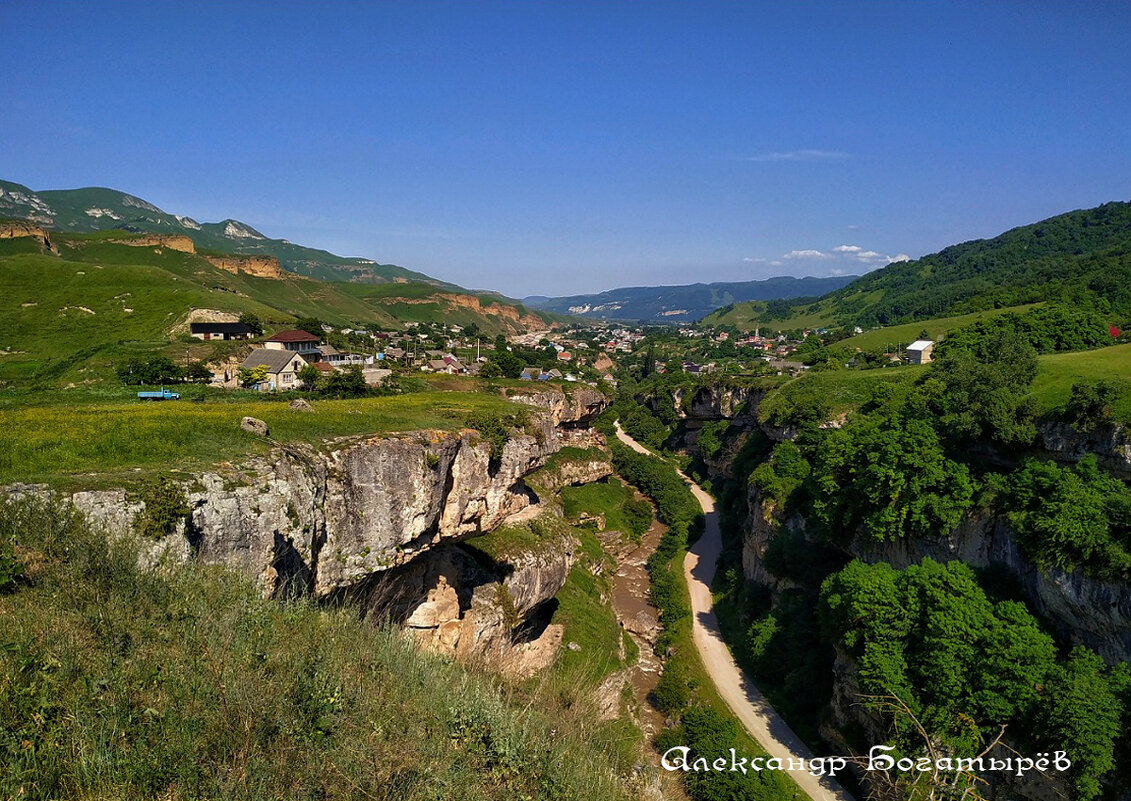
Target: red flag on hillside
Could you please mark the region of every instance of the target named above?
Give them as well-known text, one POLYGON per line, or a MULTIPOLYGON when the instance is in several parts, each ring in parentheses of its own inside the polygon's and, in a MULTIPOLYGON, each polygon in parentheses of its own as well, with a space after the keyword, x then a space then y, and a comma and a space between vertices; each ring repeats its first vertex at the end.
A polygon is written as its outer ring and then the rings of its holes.
POLYGON ((1114 338, 1120 336, 1121 332, 1116 326, 1112 325, 1109 328, 1109 334, 1114 338))

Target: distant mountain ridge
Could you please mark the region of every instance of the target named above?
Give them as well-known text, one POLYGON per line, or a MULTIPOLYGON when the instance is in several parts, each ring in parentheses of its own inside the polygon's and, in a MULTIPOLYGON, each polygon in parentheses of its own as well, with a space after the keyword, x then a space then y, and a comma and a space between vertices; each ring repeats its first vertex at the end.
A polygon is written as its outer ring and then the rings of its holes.
POLYGON ((722 307, 743 301, 788 299, 819 296, 848 285, 857 275, 820 278, 783 276, 742 282, 723 282, 651 287, 625 287, 594 294, 551 298, 532 296, 522 299, 525 305, 547 311, 613 320, 683 323, 697 320, 722 307))
POLYGON ((99 187, 37 191, 13 182, 0 180, 0 218, 24 219, 62 232, 79 233, 116 229, 137 233, 177 234, 188 236, 199 250, 248 255, 273 256, 287 272, 322 280, 380 284, 392 282, 422 282, 445 288, 458 289, 454 285, 396 265, 383 265, 369 259, 339 256, 323 250, 301 246, 284 239, 271 239, 246 223, 232 219, 203 224, 190 217, 168 213, 142 198, 117 190, 99 187))

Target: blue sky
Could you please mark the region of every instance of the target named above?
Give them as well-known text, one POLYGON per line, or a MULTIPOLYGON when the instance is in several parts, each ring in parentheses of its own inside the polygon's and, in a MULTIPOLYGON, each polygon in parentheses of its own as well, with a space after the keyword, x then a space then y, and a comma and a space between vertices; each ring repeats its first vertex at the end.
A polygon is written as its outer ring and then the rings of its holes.
POLYGON ((0 4, 0 176, 41 189, 102 185, 137 194, 169 211, 203 220, 238 217, 272 236, 410 267, 469 287, 497 289, 513 296, 591 292, 618 286, 859 272, 1069 210, 1131 197, 1131 3, 965 2, 721 3, 438 3, 50 3, 7 0, 0 4))

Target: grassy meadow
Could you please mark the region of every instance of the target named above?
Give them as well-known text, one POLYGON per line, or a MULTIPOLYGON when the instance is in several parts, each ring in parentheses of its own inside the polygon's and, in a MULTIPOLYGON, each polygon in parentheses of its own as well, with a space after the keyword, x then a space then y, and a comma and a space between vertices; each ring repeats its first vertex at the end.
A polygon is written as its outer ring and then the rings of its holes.
POLYGON ((1131 343, 1088 351, 1043 355, 1039 357, 1039 371, 1033 385, 1033 390, 1040 413, 1047 413, 1063 406, 1069 398, 1072 385, 1078 382, 1092 382, 1103 380, 1114 386, 1118 395, 1112 407, 1112 418, 1120 422, 1131 423, 1131 343))
POLYGON ((1041 304, 1029 304, 1005 308, 987 310, 958 316, 944 317, 869 330, 836 343, 833 347, 850 351, 882 349, 886 351, 893 351, 903 347, 920 338, 920 334, 925 330, 928 334, 928 338, 937 341, 947 332, 955 328, 1011 312, 1020 314, 1041 304))
POLYGON ((199 404, 187 400, 158 402, 122 401, 73 404, 65 400, 72 392, 48 394, 57 402, 33 404, 34 392, 24 397, 24 403, 0 403, 0 482, 80 482, 87 484, 138 471, 188 470, 267 450, 271 443, 241 430, 238 423, 246 415, 266 421, 273 442, 315 444, 334 436, 428 429, 459 429, 469 412, 513 410, 514 405, 499 396, 468 392, 458 393, 430 391, 397 396, 341 400, 314 400, 314 414, 290 410, 285 398, 268 400, 243 398, 228 400, 214 397, 199 404))
MULTIPOLYGON (((907 365, 896 367, 869 370, 831 370, 806 373, 790 381, 766 397, 759 408, 759 419, 764 422, 785 420, 792 410, 808 408, 818 405, 826 407, 835 415, 856 409, 871 396, 872 388, 881 383, 903 385, 916 381, 930 369, 927 365, 907 365)), ((1086 351, 1042 355, 1038 357, 1038 371, 1032 390, 1040 414, 1052 413, 1067 403, 1073 383, 1105 381, 1117 388, 1117 398, 1112 407, 1113 420, 1131 424, 1131 343, 1086 351)))

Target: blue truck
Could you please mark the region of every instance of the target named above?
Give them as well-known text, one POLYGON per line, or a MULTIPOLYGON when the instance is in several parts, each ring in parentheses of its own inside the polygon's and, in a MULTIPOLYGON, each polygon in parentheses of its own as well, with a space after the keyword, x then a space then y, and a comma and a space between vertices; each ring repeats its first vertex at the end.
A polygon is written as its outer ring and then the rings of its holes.
POLYGON ((139 400, 174 400, 180 398, 180 394, 170 391, 162 386, 160 391, 140 391, 136 394, 139 400))

